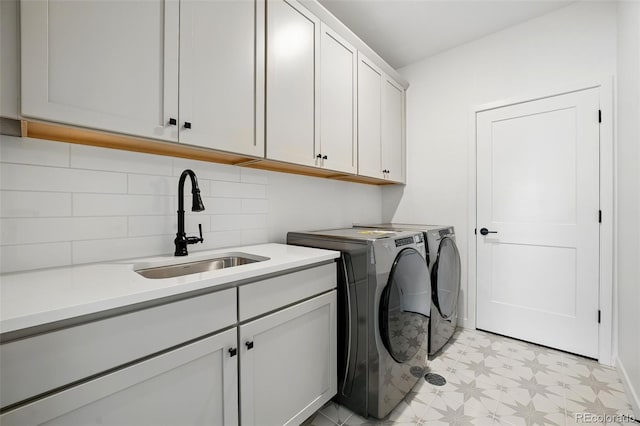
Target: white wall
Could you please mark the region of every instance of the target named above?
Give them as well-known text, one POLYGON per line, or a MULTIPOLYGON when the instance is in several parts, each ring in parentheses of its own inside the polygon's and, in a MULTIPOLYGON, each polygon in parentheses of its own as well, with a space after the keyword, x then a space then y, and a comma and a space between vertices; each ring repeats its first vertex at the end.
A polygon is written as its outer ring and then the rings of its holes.
POLYGON ((188 247, 190 251, 213 248, 268 242, 285 242, 287 231, 349 226, 355 221, 379 222, 381 218, 381 189, 374 186, 269 172, 218 164, 26 138, 0 136, 0 272, 7 272, 171 253, 176 230, 177 190, 178 177, 183 169, 190 168, 196 172, 206 210, 197 214, 190 211, 190 182, 185 187, 187 233, 196 233, 198 223, 202 223, 205 243, 188 247))
POLYGON ((617 265, 618 309, 618 366, 627 387, 636 417, 640 419, 640 333, 638 329, 640 322, 640 245, 640 3, 623 1, 619 3, 618 16, 618 113, 617 164, 617 245, 616 249, 617 265))
POLYGON ((580 81, 596 81, 616 74, 616 5, 612 2, 577 2, 559 10, 442 53, 399 70, 410 83, 407 98, 407 186, 403 188, 393 187, 383 189, 383 219, 399 222, 450 224, 455 226, 463 263, 462 292, 462 325, 473 326, 475 322, 475 288, 469 288, 467 279, 468 245, 474 238, 473 229, 469 229, 469 172, 476 160, 469 157, 469 141, 473 136, 472 112, 475 107, 497 101, 543 94, 558 87, 565 87, 580 81))

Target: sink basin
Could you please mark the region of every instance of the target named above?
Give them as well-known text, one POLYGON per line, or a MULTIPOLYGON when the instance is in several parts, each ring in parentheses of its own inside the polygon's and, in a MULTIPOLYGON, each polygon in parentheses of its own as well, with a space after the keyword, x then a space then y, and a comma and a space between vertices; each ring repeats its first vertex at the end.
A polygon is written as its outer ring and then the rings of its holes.
POLYGON ((269 259, 265 257, 246 254, 238 255, 226 255, 219 257, 191 262, 139 269, 134 271, 146 278, 155 279, 171 278, 181 276, 217 270, 249 264, 263 261, 269 259))

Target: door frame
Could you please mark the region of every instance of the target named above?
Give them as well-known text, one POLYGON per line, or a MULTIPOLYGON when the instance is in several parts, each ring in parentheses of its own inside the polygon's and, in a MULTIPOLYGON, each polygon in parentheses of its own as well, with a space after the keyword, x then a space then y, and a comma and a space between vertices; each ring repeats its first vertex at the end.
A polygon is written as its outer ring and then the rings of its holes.
POLYGON ((474 231, 477 227, 477 133, 476 118, 478 113, 493 109, 594 88, 599 89, 600 107, 602 113, 600 127, 600 192, 599 196, 602 219, 599 230, 600 243, 599 248, 599 308, 601 312, 601 319, 598 332, 598 362, 610 366, 614 366, 614 329, 615 323, 613 315, 614 305, 613 292, 614 274, 614 219, 615 215, 614 204, 615 189, 614 172, 614 131, 615 131, 613 106, 615 81, 613 76, 603 77, 577 83, 573 82, 556 86, 515 97, 479 105, 473 108, 469 115, 468 156, 468 180, 469 208, 468 227, 469 231, 467 273, 468 278, 467 293, 467 309, 464 327, 476 329, 477 279, 477 239, 474 231))

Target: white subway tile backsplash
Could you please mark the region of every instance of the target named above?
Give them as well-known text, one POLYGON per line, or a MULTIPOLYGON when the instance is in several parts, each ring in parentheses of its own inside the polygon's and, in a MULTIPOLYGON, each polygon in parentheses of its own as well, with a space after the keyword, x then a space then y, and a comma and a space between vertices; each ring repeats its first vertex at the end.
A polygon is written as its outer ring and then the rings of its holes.
MULTIPOLYGON (((177 231, 177 214, 169 216, 128 216, 128 235, 132 237, 139 236, 166 235, 173 239, 177 231)), ((210 216, 197 213, 191 214, 187 213, 185 217, 185 229, 188 235, 196 235, 199 231, 198 224, 202 224, 203 233, 210 231, 210 216)))
POLYGON ((262 184, 264 185, 268 184, 268 172, 261 170, 257 169, 245 168, 240 168, 241 178, 241 182, 248 183, 262 184))
POLYGON ((211 229, 214 231, 235 230, 267 228, 267 215, 263 214, 243 214, 239 215, 211 215, 211 229))
MULTIPOLYGON (((156 176, 150 175, 128 174, 128 192, 131 194, 168 195, 177 195, 178 191, 178 184, 179 178, 174 176, 156 176)), ((210 181, 198 179, 198 185, 202 195, 205 196, 210 193, 210 181)), ((184 190, 184 194, 191 194, 191 182, 187 178, 184 190)))
POLYGON ((204 239, 203 243, 194 245, 189 247, 189 252, 200 250, 212 249, 237 246, 242 245, 242 231, 222 231, 220 232, 209 232, 203 234, 204 239))
POLYGON ((240 182, 240 168, 228 165, 177 158, 173 160, 173 176, 179 176, 186 169, 191 169, 196 173, 198 180, 202 179, 222 181, 240 182))
POLYGON ((60 217, 71 216, 71 198, 71 193, 42 192, 14 191, 0 191, 0 217, 6 218, 11 217, 60 217))
POLYGON ((0 241, 2 245, 10 245, 68 241, 105 238, 117 238, 126 237, 127 229, 126 217, 111 217, 83 218, 67 217, 63 218, 22 218, 0 219, 0 241))
POLYGON ((0 247, 0 272, 5 273, 25 270, 64 266, 70 265, 72 262, 70 241, 62 243, 34 244, 23 245, 7 246, 0 247))
POLYGON ((188 179, 185 186, 185 227, 188 235, 197 235, 200 222, 203 229, 204 243, 189 246, 189 252, 270 242, 285 242, 287 229, 315 229, 349 225, 353 219, 350 215, 363 211, 370 212, 368 222, 379 221, 380 189, 348 183, 342 183, 220 164, 40 140, 2 137, 0 144, 0 268, 4 272, 142 257, 173 253, 177 219, 177 196, 179 175, 185 169, 193 169, 197 176, 205 208, 204 212, 191 212, 191 185, 188 179))
POLYGON ((211 185, 211 191, 210 195, 216 197, 241 198, 257 198, 262 199, 266 198, 266 186, 261 184, 241 183, 231 182, 213 181, 211 185))
POLYGON ((65 167, 69 167, 69 150, 70 152, 69 144, 45 140, 29 138, 23 138, 11 136, 0 135, 0 161, 7 163, 16 163, 34 165, 65 167))
POLYGON ((268 200, 264 199, 243 199, 241 204, 243 205, 241 209, 243 213, 248 214, 268 213, 268 200))
POLYGON ((169 215, 176 210, 177 200, 172 196, 135 195, 121 194, 73 194, 73 212, 74 216, 120 216, 143 215, 169 215))
POLYGON ((209 197, 203 197, 203 202, 205 205, 206 211, 210 214, 238 214, 242 213, 242 200, 238 199, 209 197))
POLYGON ((96 147, 81 145, 72 145, 70 153, 70 164, 72 168, 110 171, 119 172, 127 172, 170 176, 172 173, 172 158, 170 157, 125 151, 96 147))
POLYGON ((127 176, 123 174, 107 172, 36 166, 9 164, 2 164, 0 172, 0 189, 9 190, 48 191, 84 193, 88 192, 105 193, 126 193, 127 187, 127 176))
POLYGON ((268 229, 246 229, 241 231, 242 235, 241 240, 243 245, 252 245, 265 243, 269 242, 268 229))
POLYGON ((173 253, 174 248, 173 241, 165 236, 150 236, 146 237, 140 237, 116 239, 111 239, 80 241, 76 241, 72 242, 73 255, 72 260, 74 264, 85 263, 151 256, 173 253))

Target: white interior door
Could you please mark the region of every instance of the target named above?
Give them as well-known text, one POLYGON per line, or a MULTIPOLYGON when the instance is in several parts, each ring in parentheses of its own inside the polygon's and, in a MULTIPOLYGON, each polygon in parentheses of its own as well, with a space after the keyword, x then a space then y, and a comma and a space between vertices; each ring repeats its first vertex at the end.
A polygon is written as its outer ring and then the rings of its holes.
POLYGON ((599 224, 599 89, 589 89, 481 112, 477 117, 477 328, 595 358, 598 356, 599 224), (482 228, 495 233, 481 234, 482 228))

